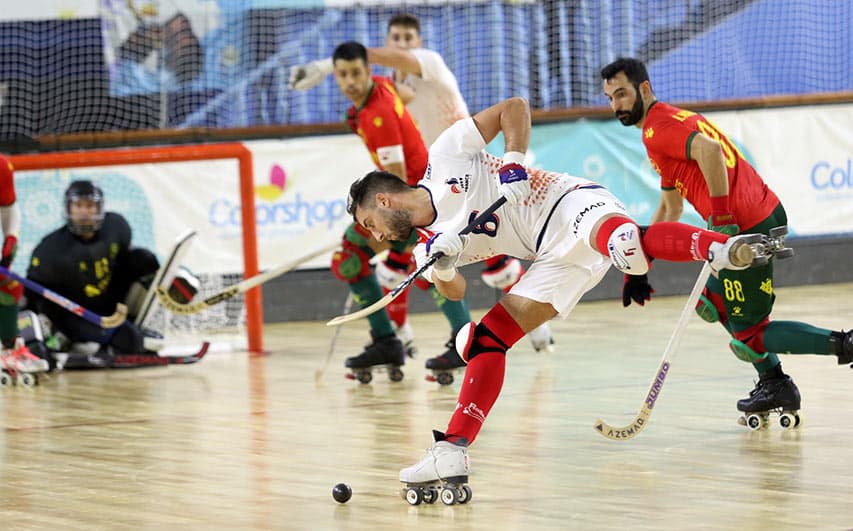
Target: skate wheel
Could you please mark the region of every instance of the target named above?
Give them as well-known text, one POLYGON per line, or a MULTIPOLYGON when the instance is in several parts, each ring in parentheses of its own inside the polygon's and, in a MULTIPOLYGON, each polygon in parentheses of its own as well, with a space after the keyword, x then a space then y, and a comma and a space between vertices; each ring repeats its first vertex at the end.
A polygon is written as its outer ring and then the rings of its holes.
POLYGON ((37 375, 28 373, 22 373, 18 379, 21 385, 28 387, 35 387, 38 383, 38 379, 37 375))
POLYGON ((464 504, 470 501, 472 494, 471 488, 467 485, 463 485, 459 490, 459 494, 458 503, 460 504, 464 504))
POLYGON ((393 382, 399 382, 403 380, 404 374, 400 368, 396 367, 389 370, 389 379, 393 382))
POLYGON ((369 371, 359 371, 356 375, 356 379, 363 384, 369 384, 372 380, 372 373, 369 371))
POLYGON ((800 423, 800 418, 798 414, 794 413, 790 413, 786 412, 781 414, 779 419, 779 423, 782 428, 790 430, 796 428, 800 423))
POLYGON ((456 489, 451 487, 444 487, 441 491, 441 502, 448 506, 456 504, 459 498, 459 497, 456 489))
POLYGON ((791 248, 784 248, 777 250, 774 254, 775 259, 785 259, 790 258, 794 256, 794 250, 791 248))
POLYGON ((784 236, 788 234, 788 230, 786 224, 781 226, 773 227, 768 232, 769 236, 773 238, 778 238, 784 236))
POLYGON ((444 386, 452 384, 454 380, 452 373, 446 372, 437 374, 436 380, 439 384, 444 386))
POLYGON ((754 431, 760 429, 764 427, 765 423, 764 419, 759 415, 755 414, 752 414, 746 417, 746 424, 749 429, 754 431))
POLYGON ((424 489, 422 495, 424 503, 428 504, 432 504, 436 502, 439 496, 437 489, 433 488, 424 489))
POLYGON ((764 255, 756 255, 753 260, 752 265, 752 267, 763 266, 768 264, 769 262, 769 257, 764 255))
POLYGON ((405 494, 405 498, 408 503, 413 506, 417 506, 424 500, 422 492, 418 489, 414 488, 407 488, 405 494))
POLYGON ((8 387, 13 385, 14 381, 10 374, 6 373, 7 372, 3 372, 1 373, 0 374, 0 387, 8 387))

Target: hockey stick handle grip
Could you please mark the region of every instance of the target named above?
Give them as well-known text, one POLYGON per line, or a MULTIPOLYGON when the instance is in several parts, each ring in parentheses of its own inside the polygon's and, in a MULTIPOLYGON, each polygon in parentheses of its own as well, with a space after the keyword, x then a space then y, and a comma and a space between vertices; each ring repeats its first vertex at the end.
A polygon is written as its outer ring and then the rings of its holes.
MULTIPOLYGON (((460 236, 468 234, 485 221, 492 216, 492 214, 506 202, 506 198, 501 196, 485 210, 481 212, 466 226, 459 232, 460 236)), ((437 253, 428 258, 420 267, 405 280, 393 289, 390 293, 394 296, 408 287, 419 276, 445 254, 437 253)))
MULTIPOLYGON (((48 300, 70 312, 97 326, 104 328, 113 328, 119 326, 124 321, 124 317, 117 323, 106 323, 104 317, 89 310, 61 295, 39 284, 4 267, 0 266, 0 276, 4 276, 20 283, 27 288, 48 300)), ((115 316, 107 316, 108 319, 115 316)))

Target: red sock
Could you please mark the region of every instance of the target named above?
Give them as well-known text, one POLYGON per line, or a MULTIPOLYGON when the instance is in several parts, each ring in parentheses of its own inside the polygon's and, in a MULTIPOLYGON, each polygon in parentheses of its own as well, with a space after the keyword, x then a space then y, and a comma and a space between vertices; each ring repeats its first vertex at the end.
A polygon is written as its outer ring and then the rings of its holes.
POLYGON ((643 236, 643 247, 648 256, 675 262, 685 262, 695 260, 708 260, 708 248, 714 242, 722 243, 728 240, 729 236, 678 222, 660 222, 650 225, 643 236))
MULTIPOLYGON (((637 224, 632 220, 623 216, 616 216, 607 219, 598 230, 596 238, 596 248, 605 256, 610 256, 608 245, 610 237, 615 230, 620 226, 627 223, 637 224)), ((639 234, 640 230, 637 225, 637 231, 639 234)))
POLYGON ((524 336, 524 332, 501 304, 496 304, 483 318, 475 331, 472 348, 479 350, 468 363, 456 407, 447 429, 447 440, 454 442, 464 439, 469 445, 474 441, 502 388, 504 378, 506 361, 506 351, 524 336))
MULTIPOLYGON (((405 323, 407 316, 407 308, 408 304, 409 288, 407 288, 385 308, 391 321, 396 324, 397 327, 401 327, 405 323)), ((392 290, 382 287, 383 294, 387 294, 392 290)))

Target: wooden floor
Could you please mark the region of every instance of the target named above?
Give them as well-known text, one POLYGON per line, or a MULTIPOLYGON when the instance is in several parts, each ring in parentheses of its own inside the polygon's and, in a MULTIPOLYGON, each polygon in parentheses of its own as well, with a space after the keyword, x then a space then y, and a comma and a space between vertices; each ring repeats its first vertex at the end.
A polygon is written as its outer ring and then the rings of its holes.
MULTIPOLYGON (((722 329, 693 319, 647 428, 633 441, 608 441, 592 429, 597 416, 614 425, 627 424, 638 411, 686 297, 657 298, 645 308, 622 309, 617 301, 582 303, 569 321, 555 322, 556 352, 537 355, 525 339, 509 353, 505 389, 471 451, 473 499, 466 505, 448 507, 440 504, 411 507, 399 497, 398 470, 418 460, 431 442, 431 428, 445 429, 460 384, 443 388, 424 380, 423 359, 438 352, 448 333, 442 318, 433 314, 412 317, 421 356, 405 367, 405 381, 394 384, 382 373, 368 386, 344 379, 343 359, 362 346, 367 334, 360 323, 344 327, 331 363, 319 383, 313 378, 328 352, 332 330, 317 322, 270 326, 265 333, 270 356, 249 358, 245 353, 212 354, 196 365, 145 369, 59 373, 35 389, 0 389, 0 529, 454 529, 839 529, 853 527, 853 445, 852 370, 837 366, 834 357, 784 356, 783 364, 803 392, 803 424, 798 430, 750 432, 736 423, 735 401, 752 389, 754 370, 731 355, 722 329), (347 505, 336 504, 329 493, 337 482, 349 482, 355 494, 347 505)), ((802 319, 834 329, 853 327, 853 284, 779 289, 776 319, 802 319)))

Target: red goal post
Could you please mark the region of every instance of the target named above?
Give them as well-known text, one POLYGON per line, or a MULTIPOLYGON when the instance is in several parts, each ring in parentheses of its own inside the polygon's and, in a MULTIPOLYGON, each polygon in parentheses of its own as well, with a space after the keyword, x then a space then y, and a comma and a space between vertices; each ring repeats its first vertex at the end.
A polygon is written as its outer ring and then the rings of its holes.
MULTIPOLYGON (((9 157, 16 170, 35 170, 176 162, 223 159, 237 159, 239 171, 239 183, 241 206, 242 240, 245 279, 259 274, 255 212, 253 164, 251 152, 240 143, 213 144, 146 147, 18 155, 9 157)), ((263 351, 263 316, 261 290, 260 286, 248 290, 245 295, 247 343, 249 352, 259 353, 263 351)))

